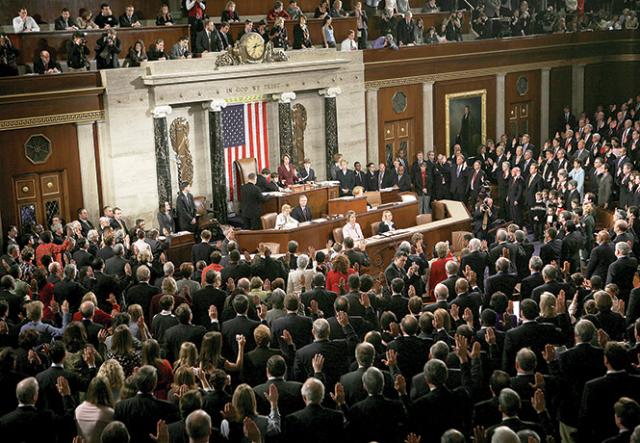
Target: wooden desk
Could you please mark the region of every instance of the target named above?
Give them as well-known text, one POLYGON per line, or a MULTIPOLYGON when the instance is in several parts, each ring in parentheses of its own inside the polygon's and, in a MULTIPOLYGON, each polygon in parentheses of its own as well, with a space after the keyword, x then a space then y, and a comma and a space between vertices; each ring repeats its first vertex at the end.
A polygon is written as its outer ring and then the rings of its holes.
POLYGON ((332 215, 340 214, 344 215, 350 210, 356 211, 356 214, 361 214, 367 212, 367 197, 363 195, 358 197, 343 197, 335 199, 329 200, 327 204, 328 206, 328 210, 327 214, 332 215))
POLYGON ((308 198, 307 206, 311 207, 313 218, 316 219, 321 218, 322 214, 327 214, 327 201, 338 197, 338 185, 331 185, 314 188, 286 193, 281 196, 277 196, 272 198, 266 202, 262 203, 262 211, 263 215, 269 213, 280 213, 282 205, 287 204, 293 208, 299 205, 299 197, 304 195, 308 198))
MULTIPOLYGON (((59 62, 67 60, 66 43, 72 40, 73 31, 48 31, 33 33, 9 34, 12 43, 23 52, 18 59, 18 65, 35 62, 39 57, 41 50, 49 51, 53 59, 59 62)), ((122 42, 122 48, 119 58, 124 59, 128 54, 130 49, 137 40, 143 40, 147 53, 157 39, 163 39, 165 43, 165 50, 168 55, 170 47, 177 42, 181 36, 190 34, 189 25, 176 25, 178 26, 123 28, 117 28, 117 36, 122 42)), ((88 58, 92 60, 95 56, 94 48, 98 39, 106 32, 103 28, 96 30, 83 30, 87 35, 87 45, 91 51, 88 58)))
POLYGON ((380 191, 381 204, 385 204, 390 203, 397 202, 401 200, 398 194, 399 194, 399 190, 397 189, 388 189, 390 190, 386 190, 380 191))
MULTIPOLYGON (((193 233, 185 233, 183 234, 177 233, 170 235, 171 243, 170 247, 167 251, 167 260, 172 262, 175 265, 176 269, 184 262, 191 262, 191 254, 192 248, 195 242, 193 233)), ((160 240, 164 243, 166 241, 160 240)))
MULTIPOLYGON (((318 250, 325 248, 328 240, 332 238, 333 229, 344 227, 347 221, 343 216, 337 219, 302 224, 296 228, 284 230, 262 230, 256 231, 242 230, 236 232, 236 237, 242 250, 253 252, 257 250, 259 243, 264 242, 280 243, 281 251, 285 251, 289 241, 294 240, 298 242, 301 250, 306 250, 310 245, 318 250)), ((371 236, 371 223, 381 221, 383 211, 391 210, 397 229, 408 228, 415 225, 415 218, 419 213, 419 207, 418 202, 409 202, 407 203, 399 203, 379 209, 371 210, 357 216, 357 220, 366 238, 371 236)))

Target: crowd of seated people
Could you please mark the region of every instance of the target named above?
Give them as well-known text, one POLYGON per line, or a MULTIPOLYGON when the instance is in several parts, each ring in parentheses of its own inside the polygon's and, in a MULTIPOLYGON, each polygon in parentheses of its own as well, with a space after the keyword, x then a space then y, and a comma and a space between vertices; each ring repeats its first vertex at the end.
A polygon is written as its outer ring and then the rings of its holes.
MULTIPOLYGON (((640 442, 640 289, 634 287, 638 269, 640 175, 638 171, 640 97, 576 118, 567 106, 557 117, 558 134, 539 151, 526 136, 480 146, 474 158, 464 158, 465 144, 456 147, 452 158, 419 155, 411 166, 401 151, 390 167, 349 170, 339 154, 331 162, 331 174, 341 182, 371 190, 399 186, 405 171, 411 171, 410 189, 438 199, 458 199, 473 206, 473 233, 466 236, 463 250, 452 252, 447 241, 430 244, 420 232, 400 244, 380 275, 367 274, 370 263, 355 214, 349 214, 343 243, 327 243, 327 249, 301 251, 294 240, 279 258, 263 243, 256 252, 244 250, 231 227, 220 233, 201 231, 190 262, 172 263, 157 231, 139 220, 129 229, 119 208, 106 207, 95 226, 83 207, 69 224, 55 216, 48 231, 39 226, 22 236, 14 225, 7 229, 0 265, 0 433, 2 441, 117 442, 247 441, 322 442, 490 442, 640 442), (595 233, 594 212, 616 208, 611 228, 595 233), (497 180, 500 208, 483 195, 490 180, 497 180), (499 217, 505 221, 495 234, 487 231, 499 217)), ((158 218, 163 235, 174 231, 170 202, 162 202, 158 218)), ((307 160, 303 172, 284 165, 280 183, 314 175, 307 160)), ((303 198, 300 211, 295 208, 286 217, 308 214, 303 198)), ((395 229, 392 217, 384 213, 384 229, 395 229)), ((190 189, 187 183, 176 205, 179 210, 190 189)))

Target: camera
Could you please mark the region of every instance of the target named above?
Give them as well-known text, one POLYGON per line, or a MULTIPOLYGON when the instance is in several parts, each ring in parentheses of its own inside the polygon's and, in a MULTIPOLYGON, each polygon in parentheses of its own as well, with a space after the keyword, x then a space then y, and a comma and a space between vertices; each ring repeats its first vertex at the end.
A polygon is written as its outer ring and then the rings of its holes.
POLYGON ((489 206, 488 205, 483 203, 480 207, 481 210, 483 211, 487 211, 489 210, 489 206))
POLYGON ((104 39, 107 44, 113 42, 113 37, 111 36, 106 36, 108 37, 104 37, 106 38, 104 39))

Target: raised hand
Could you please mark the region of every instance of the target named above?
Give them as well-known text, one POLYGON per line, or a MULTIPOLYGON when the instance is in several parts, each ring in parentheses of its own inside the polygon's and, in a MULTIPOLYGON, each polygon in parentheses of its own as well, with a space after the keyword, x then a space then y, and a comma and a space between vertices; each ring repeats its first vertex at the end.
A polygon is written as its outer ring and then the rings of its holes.
POLYGON ((218 314, 217 309, 215 305, 210 305, 208 312, 209 318, 213 321, 217 320, 218 316, 218 314))
POLYGON ((305 287, 306 289, 306 279, 304 273, 300 275, 300 283, 301 287, 305 287))
POLYGON ((62 376, 58 377, 56 385, 57 389, 61 396, 67 396, 71 395, 71 392, 69 384, 67 380, 67 379, 62 376))
POLYGON ((355 272, 355 273, 359 275, 360 266, 358 262, 356 262, 355 264, 354 262, 353 268, 355 272))
POLYGON ((455 342, 456 346, 454 347, 454 351, 456 355, 462 364, 468 360, 468 339, 462 335, 456 334, 455 337, 455 342))
POLYGON ((318 315, 319 311, 319 306, 317 301, 315 300, 311 300, 310 305, 310 313, 313 315, 318 315))
POLYGON ((107 329, 101 329, 98 334, 98 339, 99 343, 105 343, 106 341, 107 336, 108 338, 109 333, 107 329))
POLYGON ((490 346, 496 344, 496 336, 495 332, 493 328, 490 327, 486 329, 485 334, 485 340, 490 346))
POLYGON ((335 386, 335 393, 330 393, 331 398, 339 405, 343 405, 345 402, 345 397, 346 397, 344 388, 342 384, 338 382, 335 386))
POLYGON ((339 284, 339 288, 342 290, 346 290, 346 285, 345 280, 344 278, 340 278, 339 284))
POLYGON ((541 389, 537 389, 534 393, 534 395, 531 399, 532 406, 533 406, 537 413, 541 413, 545 411, 546 407, 546 402, 544 394, 542 390, 541 389))
POLYGON ((37 352, 32 349, 28 351, 28 360, 30 364, 35 365, 41 365, 41 360, 37 352))
POLYGON ((283 333, 281 337, 287 344, 287 345, 291 346, 293 343, 292 337, 290 333, 286 330, 287 329, 283 330, 283 333))
POLYGON ((234 421, 232 422, 238 421, 238 414, 231 402, 226 404, 225 403, 224 409, 221 413, 222 417, 230 422, 234 421))
POLYGON ((95 352, 93 348, 89 346, 88 346, 84 349, 83 354, 83 359, 89 367, 95 366, 95 352))
POLYGON ((546 343, 545 348, 542 352, 542 355, 546 362, 549 363, 555 360, 556 358, 556 354, 555 347, 551 344, 547 344, 546 343))
POLYGON ((600 347, 604 349, 606 346, 609 340, 609 338, 606 332, 602 329, 598 329, 598 343, 600 347))
POLYGON ((416 291, 414 286, 412 285, 410 285, 408 290, 408 294, 409 298, 411 298, 416 296, 416 291))
POLYGON ((126 275, 130 277, 132 276, 132 269, 130 263, 126 263, 124 269, 126 275))
POLYGON ((443 328, 444 328, 444 320, 442 315, 436 314, 432 322, 433 325, 436 330, 437 331, 443 328))
POLYGON ((237 343, 238 343, 239 351, 240 352, 243 350, 246 344, 246 339, 244 335, 240 335, 238 338, 237 343))
POLYGON ((261 320, 265 320, 267 316, 268 310, 267 306, 265 305, 260 305, 259 312, 258 310, 258 315, 261 320))
POLYGON ((386 359, 383 359, 382 362, 383 363, 388 367, 395 366, 397 365, 397 352, 394 350, 387 350, 386 353, 386 359))
POLYGON ((532 389, 536 390, 537 389, 544 389, 545 385, 545 381, 543 376, 541 373, 537 372, 534 375, 534 379, 535 383, 529 383, 529 385, 532 389))
POLYGON ((392 322, 391 324, 390 322, 390 335, 395 338, 396 336, 397 338, 400 334, 400 330, 398 325, 396 322, 392 322))
POLYGON ((487 443, 488 439, 488 437, 487 432, 483 426, 478 426, 473 429, 473 435, 474 435, 473 439, 475 443, 487 443))
POLYGON ((339 311, 336 316, 338 323, 343 327, 347 326, 349 323, 349 319, 347 313, 343 311, 339 311))
POLYGON ((463 316, 463 320, 470 326, 473 328, 474 320, 474 318, 473 313, 469 307, 466 307, 463 316))
POLYGON ((397 374, 394 383, 394 387, 399 394, 402 395, 406 395, 407 392, 406 387, 406 380, 403 375, 397 374))
POLYGON ((321 373, 324 365, 325 359, 323 355, 318 353, 319 354, 316 354, 312 360, 312 366, 315 374, 316 373, 321 373))
MULTIPOLYGON (((451 304, 450 309, 450 315, 453 320, 456 321, 459 319, 459 306, 456 304, 451 304)), ((434 323, 435 321, 435 315, 434 317, 434 323)))
POLYGON ((371 307, 371 303, 370 298, 368 294, 364 292, 362 292, 361 295, 360 302, 363 306, 363 307, 367 308, 371 307))
POLYGON ((263 290, 266 292, 270 292, 271 290, 271 283, 269 279, 265 279, 263 286, 263 290))
POLYGON ((244 427, 244 435, 249 438, 252 443, 259 443, 262 441, 261 437, 261 433, 259 429, 253 420, 249 417, 245 417, 243 421, 244 427))
POLYGON ((157 424, 157 435, 149 434, 151 438, 155 441, 159 443, 169 443, 169 433, 167 423, 163 420, 159 420, 157 424))
POLYGON ((279 396, 278 391, 278 390, 275 384, 271 384, 269 387, 269 391, 264 393, 265 398, 268 400, 271 406, 271 409, 277 409, 279 396))
POLYGON ((85 443, 85 441, 83 437, 79 435, 75 437, 74 437, 72 441, 72 443, 85 443))

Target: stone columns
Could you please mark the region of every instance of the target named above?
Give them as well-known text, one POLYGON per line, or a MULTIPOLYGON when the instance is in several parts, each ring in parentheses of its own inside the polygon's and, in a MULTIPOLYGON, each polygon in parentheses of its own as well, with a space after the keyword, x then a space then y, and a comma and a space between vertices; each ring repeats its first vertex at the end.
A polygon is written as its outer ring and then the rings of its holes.
POLYGON ((93 121, 87 122, 76 122, 81 175, 83 203, 89 214, 90 220, 97 220, 101 215, 97 174, 96 153, 94 143, 93 121))
POLYGON ((571 111, 576 115, 579 115, 584 109, 584 77, 585 65, 572 65, 572 107, 571 111))
MULTIPOLYGON (((280 151, 280 158, 285 154, 288 154, 293 164, 297 164, 300 159, 294 158, 292 126, 292 119, 291 100, 296 99, 296 95, 293 91, 280 94, 273 94, 272 99, 278 102, 279 135, 280 151)), ((278 159, 278 164, 280 163, 280 159, 278 159)))
POLYGON ((223 143, 221 110, 227 106, 227 101, 220 99, 216 99, 202 104, 203 108, 209 111, 209 127, 211 172, 212 192, 213 208, 220 223, 227 224, 227 183, 225 171, 226 166, 225 161, 223 143))
POLYGON ((543 68, 541 71, 541 87, 540 132, 540 144, 549 137, 549 112, 550 100, 549 96, 550 86, 550 72, 551 68, 543 68))
POLYGON ((325 115, 325 159, 327 178, 331 178, 330 169, 330 165, 332 164, 333 156, 339 151, 338 142, 337 106, 336 98, 341 92, 341 88, 337 87, 332 87, 318 91, 320 95, 324 97, 325 107, 324 105, 325 115))
POLYGON ((157 106, 150 111, 153 116, 155 149, 158 195, 160 201, 172 201, 171 167, 170 162, 167 116, 173 112, 171 106, 157 106))
POLYGON ((425 154, 425 160, 427 157, 427 152, 434 150, 434 126, 433 103, 433 90, 434 82, 425 82, 422 84, 423 90, 423 131, 424 145, 423 150, 425 154))
POLYGON ((495 139, 498 140, 500 139, 501 135, 505 133, 505 91, 505 80, 506 74, 500 73, 496 75, 496 130, 495 139))
MULTIPOLYGON (((379 89, 377 87, 373 89, 367 89, 365 92, 366 116, 367 149, 367 162, 371 162, 378 163, 379 149, 378 106, 378 102, 377 98, 379 89)), ((327 163, 331 163, 332 159, 327 158, 327 163)))

